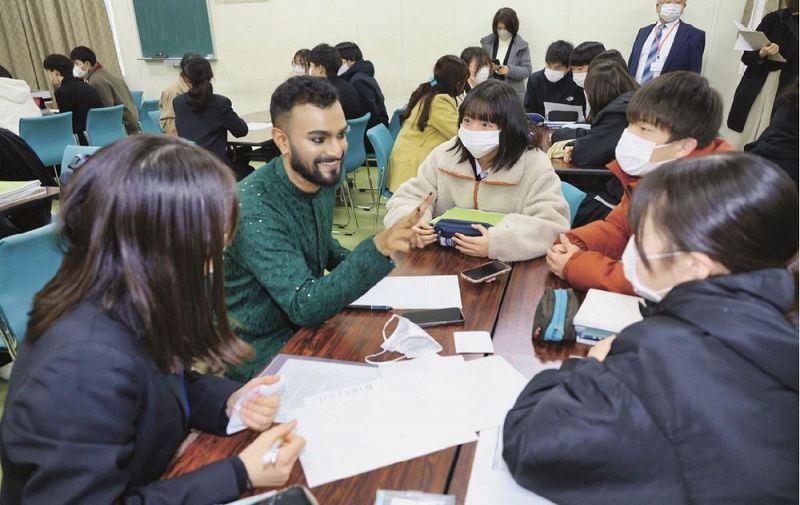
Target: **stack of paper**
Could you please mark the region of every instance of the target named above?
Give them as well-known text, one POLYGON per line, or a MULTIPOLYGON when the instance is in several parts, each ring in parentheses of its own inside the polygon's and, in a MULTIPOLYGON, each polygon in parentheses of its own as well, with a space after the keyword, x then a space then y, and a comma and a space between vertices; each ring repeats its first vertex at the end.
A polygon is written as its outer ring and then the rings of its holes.
POLYGON ((435 275, 433 276, 392 276, 386 277, 350 305, 357 306, 384 306, 396 309, 435 309, 455 307, 463 308, 457 275, 435 275))
POLYGON ((36 180, 32 181, 0 181, 0 205, 7 204, 46 192, 46 188, 42 187, 40 181, 36 180))
POLYGON ((579 341, 591 345, 602 339, 618 333, 631 324, 642 320, 640 309, 641 298, 594 289, 590 289, 575 316, 573 322, 579 341))
MULTIPOLYGON (((283 419, 298 419, 297 433, 306 438, 306 446, 300 458, 309 487, 316 486, 476 440, 476 431, 502 424, 506 414, 528 381, 500 356, 466 361, 461 356, 445 357, 434 356, 375 367, 363 367, 357 364, 327 363, 329 374, 339 367, 344 375, 361 375, 360 382, 339 390, 327 390, 319 381, 321 392, 303 398, 304 407, 288 409, 283 419), (378 372, 380 377, 369 382, 365 372, 353 372, 357 367, 378 372)), ((280 369, 272 372, 289 378, 288 404, 297 405, 297 393, 291 391, 297 382, 296 376, 305 368, 318 375, 320 366, 312 360, 288 358, 280 369)))

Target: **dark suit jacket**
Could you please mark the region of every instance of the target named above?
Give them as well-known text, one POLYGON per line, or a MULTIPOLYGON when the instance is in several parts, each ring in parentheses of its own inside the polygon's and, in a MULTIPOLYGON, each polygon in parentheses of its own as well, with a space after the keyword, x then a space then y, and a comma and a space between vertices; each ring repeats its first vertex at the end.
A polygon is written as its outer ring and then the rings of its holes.
POLYGON ((97 92, 91 85, 82 80, 77 79, 70 75, 65 76, 59 87, 55 91, 55 98, 60 112, 73 112, 72 116, 73 132, 82 136, 86 128, 86 120, 89 108, 101 108, 103 105, 97 92))
MULTIPOLYGON (((681 20, 676 30, 673 43, 662 70, 662 75, 672 71, 685 70, 701 73, 701 69, 705 43, 705 32, 681 20)), ((628 62, 631 75, 635 76, 638 70, 639 59, 645 42, 655 25, 654 23, 639 30, 632 49, 628 62)))
POLYGON ((367 111, 362 110, 361 104, 358 93, 354 87, 346 80, 339 76, 332 76, 327 78, 329 83, 333 85, 337 89, 341 106, 347 120, 356 119, 364 115, 367 111))
POLYGON ((197 112, 192 110, 187 103, 188 93, 184 93, 173 100, 173 106, 175 113, 175 122, 178 135, 183 138, 190 140, 214 153, 229 166, 233 165, 226 153, 227 137, 228 130, 236 137, 242 137, 248 134, 248 127, 245 121, 240 118, 232 108, 231 101, 225 96, 213 94, 205 108, 197 112))
POLYGON ((175 479, 159 480, 191 427, 222 434, 227 421, 224 409, 227 399, 240 385, 220 378, 190 373, 184 375, 190 413, 187 419, 184 395, 177 375, 159 371, 142 343, 127 327, 113 320, 92 303, 83 303, 57 321, 36 342, 25 342, 13 370, 0 431, 0 451, 3 473, 0 501, 3 505, 68 503, 107 504, 212 504, 226 502, 238 497, 247 485, 241 461, 236 457, 214 463, 175 479))

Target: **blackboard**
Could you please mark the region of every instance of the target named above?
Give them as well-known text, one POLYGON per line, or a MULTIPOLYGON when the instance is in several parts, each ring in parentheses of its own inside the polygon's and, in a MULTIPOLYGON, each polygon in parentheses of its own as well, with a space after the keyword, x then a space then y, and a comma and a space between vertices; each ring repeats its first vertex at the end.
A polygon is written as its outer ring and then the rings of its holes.
POLYGON ((133 0, 133 4, 140 40, 143 57, 180 58, 187 52, 195 52, 211 58, 214 54, 208 12, 207 0, 133 0))

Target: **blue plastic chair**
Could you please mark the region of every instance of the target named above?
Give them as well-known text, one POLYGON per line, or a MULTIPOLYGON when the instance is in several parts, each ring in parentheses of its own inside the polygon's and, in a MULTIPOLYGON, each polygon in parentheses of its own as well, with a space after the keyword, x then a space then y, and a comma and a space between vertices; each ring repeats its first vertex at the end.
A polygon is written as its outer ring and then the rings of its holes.
POLYGON ((110 144, 119 139, 124 138, 127 134, 123 124, 123 119, 124 105, 120 104, 115 106, 89 109, 87 116, 86 127, 87 139, 90 144, 96 146, 104 146, 110 144))
POLYGON ((67 146, 64 151, 63 157, 61 163, 61 182, 62 186, 66 186, 74 171, 69 166, 70 162, 76 155, 83 154, 90 155, 100 149, 100 146, 67 146))
POLYGON ((570 226, 574 221, 575 217, 582 202, 586 198, 586 193, 569 183, 561 181, 561 186, 563 195, 568 204, 570 212, 570 226))
POLYGON ((163 134, 160 125, 160 110, 156 110, 154 111, 150 111, 140 117, 140 125, 142 132, 150 134, 163 134))
POLYGON ((342 166, 339 185, 341 189, 347 211, 347 223, 343 225, 337 224, 339 228, 347 228, 350 224, 350 211, 352 211, 355 222, 355 230, 359 227, 351 193, 347 181, 348 175, 354 172, 366 162, 367 156, 365 144, 365 134, 367 125, 371 114, 367 113, 358 118, 347 121, 348 127, 347 135, 348 147, 346 153, 342 162, 342 166))
POLYGON ((387 127, 383 124, 379 124, 367 130, 366 135, 373 147, 375 154, 377 165, 377 175, 378 193, 375 207, 376 211, 373 232, 377 231, 377 226, 379 219, 381 197, 388 199, 394 194, 386 187, 388 179, 388 168, 389 160, 394 141, 391 133, 387 127))
POLYGON ((54 277, 60 266, 63 258, 63 251, 58 241, 55 223, 22 234, 10 236, 0 240, 0 286, 4 286, 0 293, 0 331, 5 345, 12 359, 16 358, 17 349, 24 337, 28 322, 28 314, 32 308, 34 296, 54 277))
POLYGON ((134 103, 137 108, 138 109, 142 109, 141 108, 143 101, 143 93, 145 92, 138 90, 134 90, 136 91, 131 91, 132 96, 134 100, 134 103))
POLYGON ((405 105, 395 110, 390 120, 388 128, 391 134, 393 139, 396 139, 400 131, 402 126, 400 120, 400 116, 405 110, 407 106, 405 105))
POLYGON ((66 146, 78 144, 72 129, 72 112, 67 112, 39 117, 28 117, 19 119, 19 129, 20 135, 31 147, 45 166, 55 166, 60 163, 66 146))
POLYGON ((149 111, 159 110, 159 100, 144 100, 139 108, 139 114, 140 118, 146 115, 149 111))

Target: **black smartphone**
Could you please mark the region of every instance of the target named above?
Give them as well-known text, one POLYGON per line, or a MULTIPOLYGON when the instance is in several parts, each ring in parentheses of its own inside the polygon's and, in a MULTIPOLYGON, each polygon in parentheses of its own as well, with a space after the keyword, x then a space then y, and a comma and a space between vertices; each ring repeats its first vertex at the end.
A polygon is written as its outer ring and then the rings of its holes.
POLYGON ((451 324, 459 324, 464 322, 464 318, 462 310, 457 307, 450 308, 423 310, 409 311, 402 314, 402 316, 407 318, 421 327, 451 324))
POLYGON ((473 283, 479 283, 488 281, 502 274, 511 270, 511 266, 500 261, 495 260, 481 265, 475 268, 466 270, 461 273, 461 276, 466 280, 473 283))
POLYGON ((493 58, 492 63, 496 65, 500 65, 501 64, 499 60, 500 59, 494 59, 493 58))

